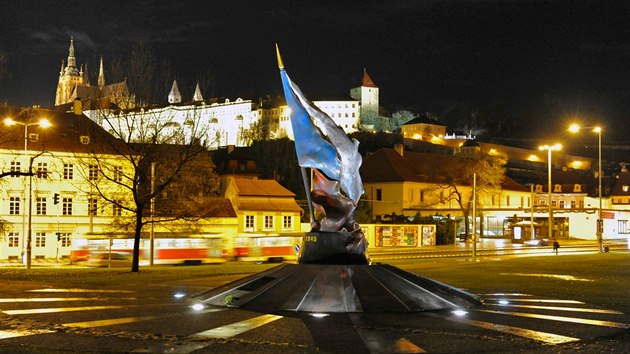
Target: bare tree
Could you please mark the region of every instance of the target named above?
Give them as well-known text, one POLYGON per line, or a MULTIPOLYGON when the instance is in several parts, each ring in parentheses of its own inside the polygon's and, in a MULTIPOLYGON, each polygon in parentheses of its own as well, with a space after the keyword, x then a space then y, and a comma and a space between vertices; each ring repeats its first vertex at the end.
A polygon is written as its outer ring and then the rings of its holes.
POLYGON ((506 158, 499 156, 493 156, 480 153, 469 153, 465 154, 460 154, 458 158, 454 158, 450 163, 446 163, 436 166, 436 171, 435 175, 440 176, 440 180, 436 184, 441 195, 440 202, 454 201, 461 211, 464 218, 466 236, 470 231, 469 218, 472 207, 472 197, 473 175, 476 174, 476 190, 480 198, 476 198, 478 207, 484 195, 490 195, 500 189, 505 176, 504 165, 508 162, 506 158))
MULTIPOLYGON (((88 173, 99 174, 84 176, 89 182, 89 192, 124 212, 128 217, 119 217, 116 227, 133 229, 134 237, 132 272, 139 271, 139 251, 141 234, 144 226, 152 222, 168 223, 178 220, 195 221, 209 212, 208 197, 212 195, 216 177, 213 164, 205 144, 208 134, 208 129, 198 110, 176 110, 171 107, 147 106, 124 110, 113 107, 107 102, 102 102, 92 119, 98 122, 116 139, 116 143, 103 146, 98 142, 92 143, 92 153, 83 157, 83 164, 89 166, 88 173), (155 206, 155 215, 159 216, 156 221, 149 217, 152 201, 155 206), (108 151, 110 155, 103 155, 101 151, 108 151)), ((154 83, 162 81, 160 77, 169 73, 160 72, 150 51, 137 46, 124 69, 132 76, 126 76, 130 86, 142 94, 128 97, 129 101, 140 98, 140 102, 147 102, 155 91, 154 83)), ((122 107, 134 107, 123 103, 122 107)))

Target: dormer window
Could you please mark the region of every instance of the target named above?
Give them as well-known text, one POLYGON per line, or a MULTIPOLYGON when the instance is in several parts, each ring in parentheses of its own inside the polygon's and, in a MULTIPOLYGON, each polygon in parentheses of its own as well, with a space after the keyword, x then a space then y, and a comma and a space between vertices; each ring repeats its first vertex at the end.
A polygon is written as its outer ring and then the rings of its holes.
POLYGON ((37 142, 39 137, 39 134, 37 133, 29 133, 29 141, 32 142, 37 142))
POLYGON ((535 185, 535 192, 540 193, 542 193, 543 189, 543 186, 539 184, 535 185))
POLYGON ((579 184, 575 184, 573 190, 573 192, 577 193, 581 193, 581 185, 579 184))
POLYGON ((557 193, 562 192, 562 186, 560 184, 556 184, 555 186, 554 184, 554 193, 557 193))
POLYGON ((90 137, 88 136, 80 136, 80 140, 81 144, 85 144, 86 145, 90 143, 90 137))
POLYGON ((622 191, 624 192, 628 192, 628 191, 630 188, 628 185, 623 185, 622 187, 622 191))

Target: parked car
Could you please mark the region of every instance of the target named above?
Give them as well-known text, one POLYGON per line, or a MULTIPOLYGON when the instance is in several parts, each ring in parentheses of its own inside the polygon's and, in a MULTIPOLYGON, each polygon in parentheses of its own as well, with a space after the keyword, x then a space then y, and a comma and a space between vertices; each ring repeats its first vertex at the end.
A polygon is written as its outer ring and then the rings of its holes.
POLYGON ((111 261, 111 267, 131 267, 133 255, 127 252, 95 252, 90 254, 86 265, 90 267, 106 267, 110 266, 111 261))

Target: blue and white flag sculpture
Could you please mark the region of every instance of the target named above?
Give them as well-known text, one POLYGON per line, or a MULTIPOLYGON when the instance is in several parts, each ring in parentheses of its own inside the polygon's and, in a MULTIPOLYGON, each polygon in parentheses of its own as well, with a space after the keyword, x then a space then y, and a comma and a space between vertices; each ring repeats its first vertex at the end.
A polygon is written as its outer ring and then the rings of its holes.
POLYGON ((347 246, 357 253, 362 253, 367 247, 367 242, 355 220, 354 213, 358 202, 363 192, 363 187, 359 172, 362 159, 358 151, 358 141, 349 139, 344 130, 340 127, 325 113, 318 108, 305 97, 297 85, 291 80, 286 72, 277 45, 276 47, 278 63, 285 96, 290 112, 290 117, 299 165, 304 169, 310 167, 315 175, 310 189, 305 181, 305 186, 313 220, 313 231, 330 232, 337 232, 343 230, 356 236, 355 241, 352 245, 347 246), (313 209, 318 210, 319 218, 315 222, 313 209))

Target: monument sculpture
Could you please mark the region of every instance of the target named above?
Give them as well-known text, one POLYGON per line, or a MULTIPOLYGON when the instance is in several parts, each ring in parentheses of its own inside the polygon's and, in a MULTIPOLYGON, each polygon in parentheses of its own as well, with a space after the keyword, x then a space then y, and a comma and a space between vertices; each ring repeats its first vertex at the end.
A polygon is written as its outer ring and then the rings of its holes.
POLYGON ((304 238, 298 259, 300 263, 332 263, 365 264, 369 262, 367 251, 368 244, 365 236, 355 218, 355 209, 364 190, 359 172, 362 160, 358 150, 359 141, 350 140, 342 128, 336 125, 332 118, 318 108, 304 96, 299 88, 289 77, 285 69, 278 47, 276 46, 277 58, 286 101, 290 111, 290 119, 294 137, 296 152, 301 171, 308 202, 312 229, 304 238), (312 172, 312 182, 308 180, 306 168, 310 168, 312 172))

